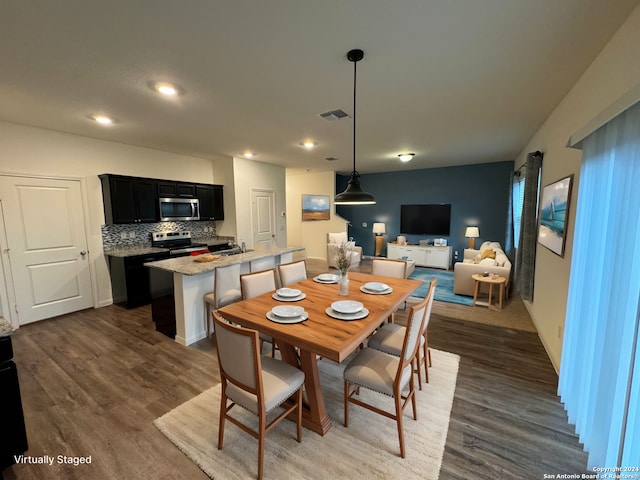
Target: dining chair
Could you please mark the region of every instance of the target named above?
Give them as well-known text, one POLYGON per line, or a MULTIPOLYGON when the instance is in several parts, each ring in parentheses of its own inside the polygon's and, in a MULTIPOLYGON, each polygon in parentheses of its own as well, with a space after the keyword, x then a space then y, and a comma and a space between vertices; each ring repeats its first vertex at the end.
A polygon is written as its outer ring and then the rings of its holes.
POLYGON ((405 450, 403 428, 403 412, 411 400, 414 420, 417 420, 417 411, 413 370, 414 360, 417 353, 422 326, 428 300, 426 298, 419 303, 411 307, 404 336, 401 356, 396 356, 368 347, 361 350, 346 367, 344 371, 344 426, 348 428, 349 418, 349 403, 355 404, 396 421, 399 440, 401 457, 405 459, 405 450), (393 397, 395 406, 394 413, 389 412, 367 403, 353 396, 359 393, 361 387, 393 397), (409 390, 406 396, 402 395, 403 390, 408 386, 409 390))
MULTIPOLYGON (((377 275, 403 279, 407 277, 407 263, 403 260, 393 259, 373 258, 371 266, 371 275, 377 275)), ((395 316, 392 312, 388 319, 389 323, 395 323, 395 316)), ((405 302, 405 306, 403 309, 407 307, 405 302)))
MULTIPOLYGON (((241 296, 244 301, 258 296, 268 292, 275 291, 277 286, 276 268, 250 273, 240 275, 241 296)), ((260 341, 271 343, 271 356, 275 358, 275 349, 276 347, 273 338, 261 332, 260 337, 260 341)))
POLYGON ((424 363, 425 378, 425 382, 429 384, 428 367, 432 366, 430 351, 428 345, 428 327, 430 319, 437 282, 437 278, 433 278, 430 284, 429 290, 430 294, 422 330, 422 336, 420 340, 421 344, 416 356, 417 370, 419 385, 419 389, 422 390, 422 381, 420 368, 424 363), (420 350, 420 349, 422 349, 422 354, 420 350))
POLYGON ((263 477, 264 446, 266 433, 276 424, 291 414, 296 413, 296 427, 297 441, 302 442, 302 387, 305 377, 302 371, 282 361, 268 357, 262 357, 259 347, 258 331, 227 323, 216 310, 213 314, 216 346, 221 379, 221 392, 218 439, 218 450, 223 448, 225 421, 228 420, 258 440, 258 480, 263 477), (230 415, 231 410, 236 404, 258 416, 258 427, 256 431, 236 418, 230 415), (268 424, 267 415, 277 407, 285 409, 268 424), (296 399, 291 405, 282 406, 289 398, 296 399))
POLYGON ((407 277, 407 262, 399 259, 373 258, 371 266, 371 274, 374 275, 386 276, 403 279, 407 277))
MULTIPOLYGON (((393 323, 395 324, 385 324, 372 336, 368 339, 367 346, 374 349, 399 357, 401 355, 406 327, 393 323)), ((431 364, 427 338, 427 328, 430 318, 437 281, 435 277, 430 283, 425 299, 427 303, 420 339, 420 345, 416 354, 415 365, 414 371, 418 377, 419 390, 422 390, 422 379, 420 367, 424 362, 426 382, 428 383, 428 368, 431 364), (424 351, 424 358, 421 354, 421 350, 424 351), (425 361, 428 361, 428 367, 425 361)))
POLYGON ((223 267, 217 267, 214 272, 214 291, 206 294, 204 297, 205 307, 205 322, 207 333, 207 338, 210 338, 210 333, 211 311, 225 306, 238 301, 242 299, 240 283, 240 264, 223 267))
POLYGON ((283 287, 305 280, 307 278, 306 263, 304 259, 299 261, 278 265, 278 271, 280 278, 280 282, 283 287))

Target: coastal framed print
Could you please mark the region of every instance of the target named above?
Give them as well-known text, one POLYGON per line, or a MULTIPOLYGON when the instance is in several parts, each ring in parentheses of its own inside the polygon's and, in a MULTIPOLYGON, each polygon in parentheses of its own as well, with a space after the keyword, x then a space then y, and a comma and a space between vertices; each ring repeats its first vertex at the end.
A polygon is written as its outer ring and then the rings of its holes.
POLYGON ((538 230, 538 242, 542 245, 561 257, 563 257, 565 248, 573 175, 571 175, 554 182, 544 187, 542 193, 540 209, 540 222, 538 230))
POLYGON ((330 220, 330 200, 328 195, 320 195, 302 194, 302 221, 330 220))

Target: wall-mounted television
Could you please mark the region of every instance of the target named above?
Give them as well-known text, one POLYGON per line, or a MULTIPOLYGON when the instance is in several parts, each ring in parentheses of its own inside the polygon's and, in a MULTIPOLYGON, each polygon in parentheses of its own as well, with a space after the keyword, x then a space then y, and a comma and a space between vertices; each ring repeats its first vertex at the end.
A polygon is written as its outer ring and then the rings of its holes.
POLYGON ((400 226, 400 233, 408 234, 429 235, 450 235, 450 228, 451 204, 422 204, 420 205, 401 205, 400 226))

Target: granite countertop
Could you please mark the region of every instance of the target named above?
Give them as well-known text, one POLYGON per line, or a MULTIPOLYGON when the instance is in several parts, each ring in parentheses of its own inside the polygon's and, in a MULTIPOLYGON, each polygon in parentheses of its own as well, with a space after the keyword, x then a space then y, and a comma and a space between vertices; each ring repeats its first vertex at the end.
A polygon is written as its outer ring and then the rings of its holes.
POLYGON ((257 259, 289 253, 297 251, 303 251, 304 247, 288 247, 284 248, 274 247, 270 249, 258 251, 251 251, 234 255, 222 256, 218 259, 210 262, 195 262, 194 257, 190 256, 181 257, 144 263, 144 266, 155 268, 175 273, 191 276, 213 271, 217 268, 240 263, 247 263, 257 259))
POLYGON ((0 337, 5 337, 9 336, 14 333, 15 329, 11 323, 7 320, 1 317, 0 318, 0 337))
MULTIPOLYGON (((123 257, 140 256, 158 253, 165 253, 170 250, 167 248, 153 247, 148 244, 146 245, 135 245, 116 247, 105 248, 103 251, 105 256, 118 257, 123 257)), ((196 243, 205 244, 209 246, 224 244, 229 242, 229 239, 225 238, 193 238, 191 243, 196 243)))
POLYGON ((123 257, 140 256, 158 253, 165 253, 170 250, 167 248, 161 248, 157 247, 145 246, 139 245, 141 246, 133 246, 113 247, 104 249, 104 255, 114 257, 123 257))

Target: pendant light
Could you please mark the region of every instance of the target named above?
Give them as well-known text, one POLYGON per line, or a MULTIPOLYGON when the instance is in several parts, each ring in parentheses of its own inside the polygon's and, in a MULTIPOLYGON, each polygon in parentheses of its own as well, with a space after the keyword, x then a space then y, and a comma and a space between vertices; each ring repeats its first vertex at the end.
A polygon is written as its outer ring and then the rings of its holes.
POLYGON ((354 49, 347 52, 347 59, 354 63, 354 78, 353 101, 353 170, 349 178, 347 188, 343 192, 336 195, 333 202, 338 205, 368 205, 376 203, 375 198, 369 193, 363 191, 360 185, 359 174, 356 169, 356 78, 357 62, 363 59, 364 53, 361 49, 354 49))

